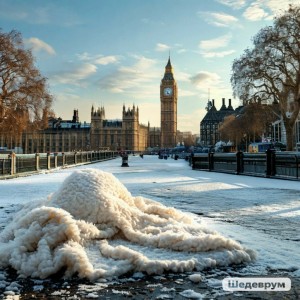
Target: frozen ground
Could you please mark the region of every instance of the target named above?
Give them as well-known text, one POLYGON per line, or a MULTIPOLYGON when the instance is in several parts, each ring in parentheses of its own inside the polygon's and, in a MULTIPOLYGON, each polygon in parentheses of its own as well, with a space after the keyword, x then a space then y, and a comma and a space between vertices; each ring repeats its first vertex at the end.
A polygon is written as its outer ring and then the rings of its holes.
MULTIPOLYGON (((300 278, 300 231, 299 227, 300 215, 300 182, 241 176, 192 170, 184 160, 160 160, 155 156, 134 157, 129 156, 129 168, 122 168, 120 159, 100 163, 91 165, 55 171, 51 173, 0 181, 0 222, 1 230, 7 227, 12 217, 22 206, 35 201, 45 201, 49 194, 56 192, 62 185, 64 179, 76 170, 90 168, 112 173, 126 187, 133 197, 140 196, 156 201, 167 207, 173 207, 192 215, 202 225, 206 228, 218 231, 222 236, 238 242, 243 246, 257 251, 257 260, 239 269, 238 274, 246 276, 256 276, 274 274, 282 274, 294 278, 300 278)), ((17 286, 8 288, 10 283, 5 281, 6 271, 0 274, 0 288, 15 290, 17 295, 21 288, 17 286)), ((193 296, 192 291, 183 291, 182 297, 188 295, 193 296)), ((111 241, 112 247, 117 242, 111 241)), ((165 290, 167 295, 173 294, 165 290)), ((205 272, 201 275, 205 278, 205 272)), ((206 294, 202 293, 198 298, 206 294)), ((139 245, 136 249, 140 251, 139 245)))

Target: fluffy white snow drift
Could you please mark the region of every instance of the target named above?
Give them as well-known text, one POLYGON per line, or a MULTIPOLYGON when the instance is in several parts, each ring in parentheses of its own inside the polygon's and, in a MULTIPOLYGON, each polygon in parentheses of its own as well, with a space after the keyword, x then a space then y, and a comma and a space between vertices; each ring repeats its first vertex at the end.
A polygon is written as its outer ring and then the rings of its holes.
POLYGON ((65 276, 70 277, 75 274, 92 280, 122 275, 130 271, 135 272, 141 271, 150 274, 160 274, 165 271, 182 272, 214 267, 220 265, 224 266, 232 264, 248 263, 256 259, 253 251, 245 249, 238 243, 206 228, 182 212, 142 197, 134 197, 119 180, 109 173, 93 169, 85 169, 73 172, 63 183, 59 189, 46 200, 25 205, 21 210, 16 213, 11 221, 0 234, 0 268, 10 266, 17 270, 20 275, 41 278, 45 278, 61 270, 65 270, 65 276))

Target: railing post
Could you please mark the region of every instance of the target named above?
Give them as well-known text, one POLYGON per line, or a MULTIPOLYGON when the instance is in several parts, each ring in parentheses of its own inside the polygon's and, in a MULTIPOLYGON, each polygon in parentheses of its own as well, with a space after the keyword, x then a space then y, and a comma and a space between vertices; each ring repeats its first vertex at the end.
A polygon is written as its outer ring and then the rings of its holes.
POLYGON ((196 159, 194 155, 191 160, 191 163, 192 169, 195 169, 195 163, 196 159))
POLYGON ((51 158, 51 155, 48 151, 47 156, 47 169, 50 170, 51 168, 51 160, 50 162, 51 158))
POLYGON ((58 153, 54 153, 54 168, 58 168, 57 167, 58 153))
POLYGON ((62 154, 62 167, 64 167, 66 162, 65 159, 66 161, 66 157, 64 151, 62 154))
POLYGON ((266 177, 275 176, 276 172, 276 158, 275 151, 273 149, 270 149, 266 150, 266 177))
POLYGON ((75 150, 74 155, 74 163, 76 166, 77 162, 77 155, 75 154, 77 154, 75 150))
POLYGON ((296 178, 298 179, 299 174, 298 165, 298 159, 297 155, 295 155, 296 165, 296 178))
POLYGON ((16 156, 14 152, 11 152, 10 157, 11 164, 10 165, 10 174, 12 175, 16 174, 16 156))
POLYGON ((208 155, 208 167, 209 171, 213 170, 214 168, 214 154, 213 152, 209 152, 208 155))
POLYGON ((243 153, 242 151, 238 151, 236 154, 236 172, 237 176, 238 174, 243 173, 244 169, 243 153))
POLYGON ((35 156, 35 168, 37 172, 40 168, 40 163, 39 165, 40 159, 39 153, 36 153, 35 156))

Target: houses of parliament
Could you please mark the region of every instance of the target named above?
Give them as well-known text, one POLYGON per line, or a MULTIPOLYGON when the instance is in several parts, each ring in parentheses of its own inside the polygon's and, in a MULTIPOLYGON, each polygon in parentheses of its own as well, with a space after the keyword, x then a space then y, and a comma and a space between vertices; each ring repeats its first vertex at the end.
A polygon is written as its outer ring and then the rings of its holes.
POLYGON ((119 151, 143 151, 150 147, 167 148, 172 148, 176 146, 178 142, 183 141, 183 134, 177 130, 177 112, 178 90, 170 58, 169 56, 163 77, 160 84, 160 113, 161 119, 160 128, 150 127, 150 124, 145 125, 140 123, 139 118, 139 108, 134 105, 130 107, 123 106, 122 115, 122 119, 109 120, 105 118, 105 107, 91 108, 91 124, 79 122, 79 117, 78 110, 74 110, 73 117, 71 120, 63 120, 60 118, 50 118, 48 128, 34 133, 24 133, 22 137, 22 148, 24 153, 31 153, 62 152, 107 149, 119 151))

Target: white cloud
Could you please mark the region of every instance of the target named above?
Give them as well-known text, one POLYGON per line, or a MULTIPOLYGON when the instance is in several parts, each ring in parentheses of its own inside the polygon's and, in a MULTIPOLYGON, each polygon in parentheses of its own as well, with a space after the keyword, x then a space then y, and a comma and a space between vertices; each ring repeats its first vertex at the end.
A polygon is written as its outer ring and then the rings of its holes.
POLYGON ((200 41, 199 46, 200 49, 203 50, 209 50, 214 49, 223 48, 227 46, 232 37, 230 34, 226 34, 226 35, 221 36, 214 39, 200 41))
POLYGON ((185 53, 188 51, 186 50, 188 49, 182 48, 178 50, 177 51, 178 54, 185 53))
POLYGON ((198 15, 205 18, 205 21, 209 24, 219 27, 230 27, 235 26, 239 24, 237 18, 231 15, 225 13, 219 12, 198 12, 198 15))
POLYGON ((212 52, 202 52, 203 57, 208 58, 212 58, 216 57, 219 58, 227 56, 232 54, 236 52, 236 50, 226 50, 228 51, 212 52))
POLYGON ((232 26, 232 25, 237 23, 238 21, 238 19, 237 18, 233 16, 228 14, 222 13, 212 12, 214 13, 211 13, 212 18, 214 18, 216 20, 215 23, 217 26, 226 27, 232 26))
POLYGON ((170 47, 168 45, 160 43, 157 43, 156 46, 155 50, 161 52, 169 51, 170 49, 170 47))
POLYGON ((87 52, 85 52, 75 55, 77 56, 79 60, 88 62, 94 64, 105 65, 118 63, 119 61, 119 56, 111 55, 106 56, 100 55, 91 55, 87 52))
POLYGON ((76 65, 71 65, 67 71, 60 72, 60 73, 53 76, 52 79, 54 82, 62 84, 69 84, 73 85, 84 86, 85 84, 84 80, 93 74, 96 73, 97 69, 98 68, 94 65, 89 63, 82 63, 84 64, 76 65))
POLYGON ((54 48, 50 46, 50 45, 43 41, 35 37, 33 37, 25 40, 25 44, 27 45, 35 51, 37 52, 44 51, 48 53, 50 55, 54 55, 56 54, 54 48))
POLYGON ((269 15, 264 9, 261 2, 255 1, 257 2, 252 3, 245 11, 243 14, 243 16, 247 19, 251 21, 258 21, 266 18, 270 16, 269 15))
POLYGON ((230 7, 234 9, 239 9, 246 5, 246 0, 216 0, 220 3, 230 7))
POLYGON ((139 70, 140 73, 140 70, 145 70, 145 72, 149 71, 149 69, 156 65, 156 61, 152 59, 147 58, 143 56, 135 56, 133 57, 137 59, 137 62, 133 65, 132 69, 139 70))
POLYGON ((291 4, 299 6, 299 0, 264 0, 265 6, 269 8, 272 12, 274 14, 284 10, 288 9, 289 5, 291 4))
POLYGON ((269 20, 273 19, 275 15, 284 11, 287 10, 290 4, 297 5, 299 5, 299 0, 256 0, 244 11, 243 16, 247 19, 251 21, 259 21, 264 19, 269 20))
POLYGON ((192 84, 196 86, 197 88, 206 90, 211 86, 215 86, 219 84, 220 82, 221 77, 218 74, 204 71, 202 71, 190 78, 192 84))
POLYGON ((122 66, 117 69, 109 74, 103 77, 99 80, 99 84, 101 88, 108 90, 115 93, 120 93, 135 88, 140 88, 144 83, 148 83, 155 79, 159 78, 159 73, 153 69, 157 61, 150 59, 143 56, 132 56, 137 60, 134 64, 130 66, 122 66))
POLYGON ((96 64, 104 65, 113 64, 111 63, 116 63, 118 62, 118 58, 116 56, 112 56, 112 55, 110 56, 104 56, 97 59, 95 61, 96 64))

